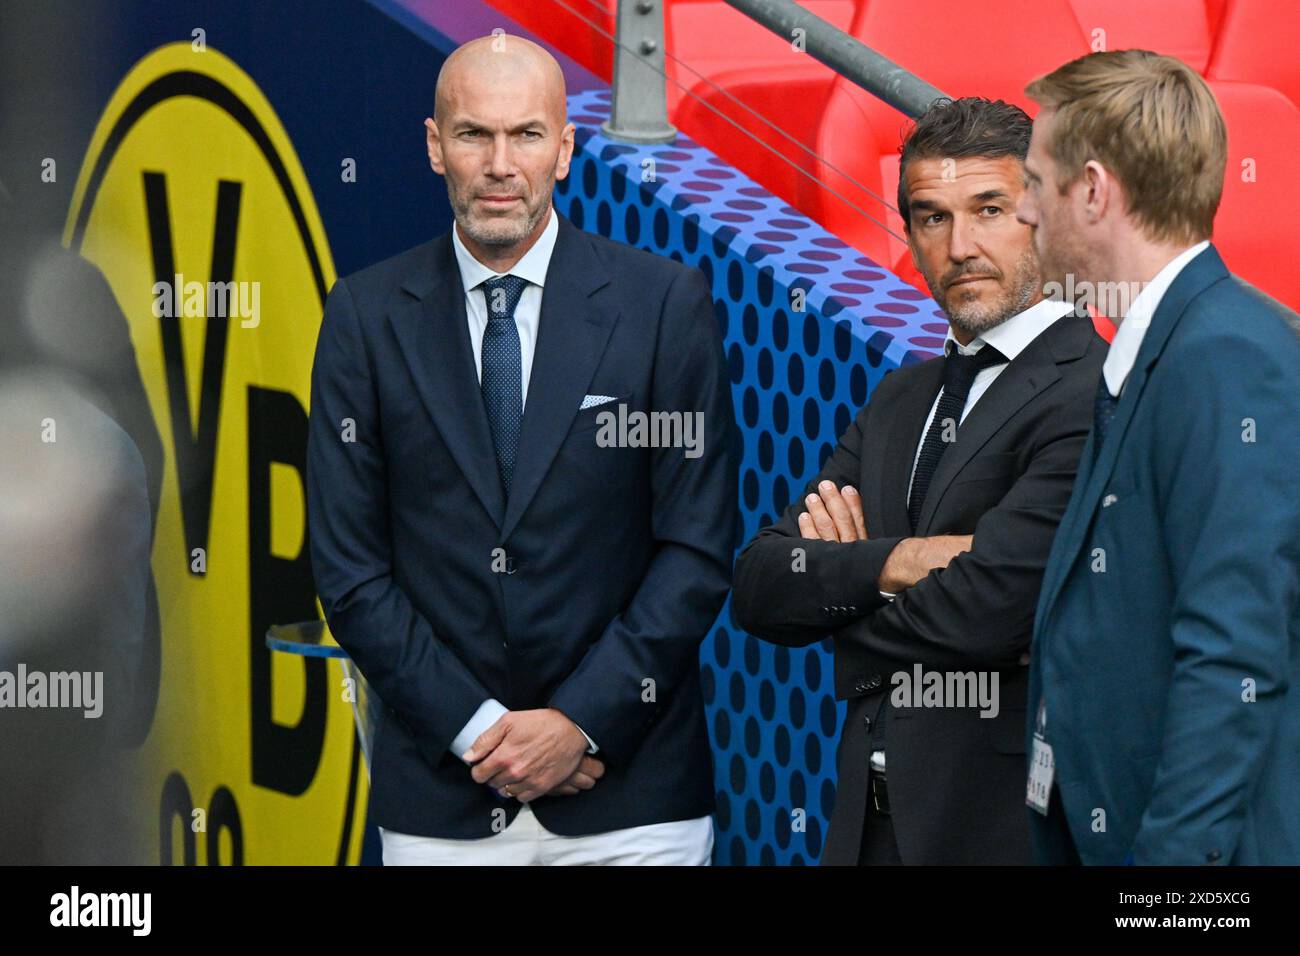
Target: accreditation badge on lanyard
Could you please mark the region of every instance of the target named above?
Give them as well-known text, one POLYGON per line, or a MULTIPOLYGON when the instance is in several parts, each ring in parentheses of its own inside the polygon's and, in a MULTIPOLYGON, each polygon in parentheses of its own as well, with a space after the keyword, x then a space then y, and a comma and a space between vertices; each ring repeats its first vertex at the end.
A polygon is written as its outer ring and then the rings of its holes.
POLYGON ((1048 804, 1054 777, 1054 762, 1052 748, 1045 740, 1046 718, 1044 701, 1040 700, 1035 726, 1027 787, 1026 804, 1039 813, 1046 816, 1048 812, 1048 804))

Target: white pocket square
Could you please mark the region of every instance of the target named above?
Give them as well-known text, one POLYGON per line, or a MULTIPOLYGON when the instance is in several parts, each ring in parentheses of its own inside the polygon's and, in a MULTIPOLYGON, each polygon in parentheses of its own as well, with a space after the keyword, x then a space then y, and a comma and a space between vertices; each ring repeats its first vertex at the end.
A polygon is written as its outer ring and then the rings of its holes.
POLYGON ((584 396, 579 410, 583 410, 615 401, 615 396, 589 394, 584 396))

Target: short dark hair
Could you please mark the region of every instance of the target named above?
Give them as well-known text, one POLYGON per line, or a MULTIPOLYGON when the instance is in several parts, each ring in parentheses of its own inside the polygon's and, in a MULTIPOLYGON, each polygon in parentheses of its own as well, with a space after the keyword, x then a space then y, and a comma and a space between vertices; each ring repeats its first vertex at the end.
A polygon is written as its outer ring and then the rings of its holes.
POLYGON ((976 97, 950 98, 944 97, 935 100, 916 121, 901 145, 898 191, 898 209, 906 227, 910 231, 910 213, 906 190, 906 167, 914 159, 1015 156, 1022 164, 1027 156, 1032 130, 1032 120, 1022 109, 1005 101, 976 97))

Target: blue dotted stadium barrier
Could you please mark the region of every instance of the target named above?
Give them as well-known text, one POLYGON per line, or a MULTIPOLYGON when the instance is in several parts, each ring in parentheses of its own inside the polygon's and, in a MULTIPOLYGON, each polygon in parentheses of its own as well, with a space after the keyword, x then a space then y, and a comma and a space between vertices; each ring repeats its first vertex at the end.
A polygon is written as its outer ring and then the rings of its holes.
MULTIPOLYGON (((726 353, 743 442, 740 506, 744 541, 771 522, 817 473, 840 435, 887 371, 938 355, 948 326, 933 300, 836 238, 722 160, 682 135, 672 144, 636 146, 610 140, 599 129, 610 113, 610 92, 598 88, 569 96, 570 119, 578 129, 570 177, 556 184, 555 208, 585 229, 700 268, 710 281, 726 353), (802 289, 802 311, 793 308, 802 289)), ((834 699, 830 642, 794 650, 762 643, 732 624, 729 601, 702 646, 700 664, 716 767, 717 817, 716 864, 806 865, 819 860, 835 795, 835 753, 845 707, 834 699)))

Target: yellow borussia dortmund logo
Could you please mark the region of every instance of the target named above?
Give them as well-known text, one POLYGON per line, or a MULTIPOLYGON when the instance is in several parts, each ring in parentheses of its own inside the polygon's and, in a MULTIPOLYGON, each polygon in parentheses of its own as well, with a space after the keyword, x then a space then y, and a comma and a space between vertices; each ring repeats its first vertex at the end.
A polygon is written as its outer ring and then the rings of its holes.
POLYGON ((365 777, 338 662, 271 654, 263 642, 268 625, 319 617, 308 557, 304 483, 310 368, 325 295, 335 275, 323 227, 305 175, 283 127, 252 79, 227 57, 180 42, 154 51, 132 69, 112 96, 90 142, 67 223, 64 242, 104 271, 129 324, 139 367, 167 454, 153 562, 160 600, 162 677, 154 723, 141 751, 142 771, 158 804, 157 857, 164 862, 355 862, 359 856, 366 794, 365 777))

